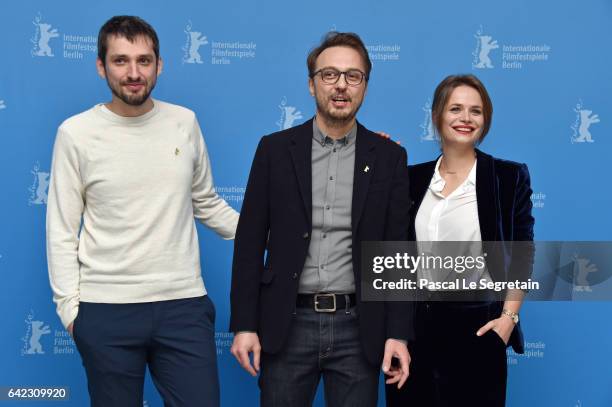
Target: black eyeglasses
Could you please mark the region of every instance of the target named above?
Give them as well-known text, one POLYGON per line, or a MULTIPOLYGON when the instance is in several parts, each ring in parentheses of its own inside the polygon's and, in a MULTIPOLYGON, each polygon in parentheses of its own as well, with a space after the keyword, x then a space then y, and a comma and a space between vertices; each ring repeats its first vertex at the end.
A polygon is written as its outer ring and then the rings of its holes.
POLYGON ((312 77, 317 76, 315 75, 320 74, 322 81, 327 84, 336 84, 338 81, 341 75, 345 75, 345 80, 349 86, 356 86, 360 85, 365 78, 367 80, 366 74, 358 69, 350 69, 346 71, 340 71, 334 68, 323 68, 313 73, 312 77))

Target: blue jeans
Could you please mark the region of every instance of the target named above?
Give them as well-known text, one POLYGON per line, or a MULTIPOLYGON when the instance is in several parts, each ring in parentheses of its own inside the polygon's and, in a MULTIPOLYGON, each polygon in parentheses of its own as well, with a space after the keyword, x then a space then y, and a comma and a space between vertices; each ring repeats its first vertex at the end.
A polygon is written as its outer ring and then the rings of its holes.
POLYGON ((82 358, 87 375, 91 406, 100 407, 142 407, 145 370, 148 364, 154 384, 163 398, 165 407, 219 407, 219 389, 214 332, 215 308, 207 295, 201 297, 145 303, 115 304, 81 302, 73 331, 74 339, 82 358))
POLYGON ((378 394, 379 366, 373 366, 365 359, 360 342, 357 309, 353 308, 339 310, 334 313, 319 313, 309 308, 297 308, 293 318, 291 329, 283 349, 277 354, 262 353, 259 383, 262 407, 286 407, 311 406, 313 401, 320 378, 323 377, 326 405, 332 407, 348 406, 353 407, 376 407, 378 394))

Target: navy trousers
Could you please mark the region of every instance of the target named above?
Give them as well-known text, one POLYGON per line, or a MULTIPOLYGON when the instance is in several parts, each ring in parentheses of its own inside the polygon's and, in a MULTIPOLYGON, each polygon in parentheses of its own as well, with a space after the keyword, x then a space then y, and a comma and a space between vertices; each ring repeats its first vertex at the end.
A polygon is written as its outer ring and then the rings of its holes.
POLYGON ((208 296, 144 303, 120 304, 91 303, 81 302, 73 331, 74 339, 82 358, 87 376, 92 407, 142 407, 145 370, 148 365, 154 383, 164 401, 165 407, 215 407, 219 406, 219 389, 214 332, 215 309, 208 296))

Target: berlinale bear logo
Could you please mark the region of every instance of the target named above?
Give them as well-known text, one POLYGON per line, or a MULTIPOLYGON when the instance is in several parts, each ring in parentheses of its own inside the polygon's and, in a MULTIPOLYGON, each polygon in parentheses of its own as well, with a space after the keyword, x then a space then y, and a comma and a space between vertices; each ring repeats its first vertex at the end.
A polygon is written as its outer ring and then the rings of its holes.
POLYGON ((33 182, 29 188, 30 196, 29 205, 38 205, 47 204, 48 196, 48 190, 50 179, 50 173, 41 171, 38 162, 31 172, 34 178, 33 182))
POLYGON ((276 123, 280 130, 284 130, 290 128, 294 126, 295 121, 303 118, 301 111, 297 110, 297 108, 293 106, 288 106, 286 97, 283 97, 279 106, 281 113, 280 119, 276 123))
POLYGON ((53 57, 54 55, 50 46, 49 41, 53 38, 59 37, 58 29, 52 29, 52 25, 42 22, 42 17, 40 14, 34 19, 33 23, 36 27, 35 34, 31 41, 34 45, 32 51, 32 56, 42 56, 53 57))
POLYGON ((41 337, 50 333, 51 331, 49 325, 44 325, 44 321, 34 320, 34 313, 32 310, 25 321, 26 323, 26 333, 22 340, 24 343, 21 353, 22 355, 45 354, 44 350, 40 341, 41 337))
POLYGON ((475 36, 477 43, 475 51, 472 54, 474 57, 473 65, 472 63, 473 68, 483 69, 487 68, 490 69, 494 67, 492 63, 491 59, 489 55, 492 50, 499 48, 498 42, 488 35, 483 35, 483 30, 481 26, 475 36))
POLYGON ((423 121, 420 126, 422 130, 421 137, 420 136, 421 141, 439 141, 439 137, 436 133, 433 125, 432 118, 431 104, 433 104, 430 97, 422 108, 423 112, 425 113, 423 121))
POLYGON ((580 100, 574 109, 576 113, 576 118, 572 126, 570 127, 573 131, 571 139, 571 143, 594 143, 590 129, 590 125, 601 122, 597 114, 593 114, 593 110, 584 109, 582 102, 580 100))
POLYGON ((190 20, 184 31, 187 35, 187 41, 184 47, 182 48, 184 52, 183 63, 188 63, 195 64, 193 63, 202 64, 203 62, 201 56, 199 52, 199 48, 203 45, 208 44, 207 37, 202 35, 202 33, 197 31, 192 31, 192 24, 190 20))

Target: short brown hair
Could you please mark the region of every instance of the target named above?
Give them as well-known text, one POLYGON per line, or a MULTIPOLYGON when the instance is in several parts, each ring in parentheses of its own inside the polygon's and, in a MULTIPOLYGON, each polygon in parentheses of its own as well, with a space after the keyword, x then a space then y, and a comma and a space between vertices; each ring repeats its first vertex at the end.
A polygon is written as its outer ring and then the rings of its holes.
POLYGON ((157 60, 159 60, 159 39, 153 27, 141 18, 136 16, 123 16, 115 16, 108 20, 101 28, 98 35, 98 58, 105 64, 105 60, 108 47, 108 37, 113 36, 122 37, 133 43, 139 35, 147 38, 151 41, 155 55, 157 60))
POLYGON ((439 134, 439 128, 441 116, 453 90, 459 86, 467 86, 476 90, 479 94, 483 102, 482 110, 484 121, 481 134, 477 143, 478 145, 483 141, 489 130, 492 122, 493 108, 491 100, 485 87, 481 81, 475 76, 470 74, 464 75, 454 75, 448 76, 436 87, 432 104, 432 122, 439 134))
POLYGON ((357 34, 350 32, 343 32, 329 31, 324 37, 319 46, 311 50, 307 58, 307 65, 310 79, 314 76, 316 60, 323 51, 328 48, 338 46, 342 46, 351 48, 358 52, 362 58, 366 69, 365 76, 365 80, 368 81, 372 66, 367 50, 362 40, 357 34))

